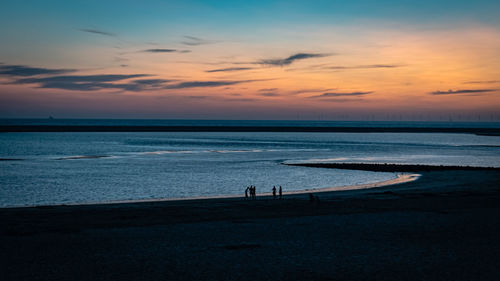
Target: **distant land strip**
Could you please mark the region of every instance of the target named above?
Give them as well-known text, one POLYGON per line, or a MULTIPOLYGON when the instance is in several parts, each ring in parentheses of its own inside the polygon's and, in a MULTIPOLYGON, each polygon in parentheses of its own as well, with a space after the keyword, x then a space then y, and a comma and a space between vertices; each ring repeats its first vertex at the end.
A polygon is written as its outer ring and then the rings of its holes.
POLYGON ((430 171, 465 170, 493 170, 500 171, 500 168, 494 167, 459 166, 430 165, 410 164, 390 164, 368 163, 282 163, 283 165, 307 167, 322 168, 347 169, 352 170, 358 170, 380 172, 426 172, 430 171))
POLYGON ((334 132, 357 133, 453 133, 468 133, 482 135, 489 135, 500 136, 500 128, 462 128, 410 127, 313 127, 291 126, 105 126, 83 125, 1 125, 0 132, 322 132, 327 133, 334 132))

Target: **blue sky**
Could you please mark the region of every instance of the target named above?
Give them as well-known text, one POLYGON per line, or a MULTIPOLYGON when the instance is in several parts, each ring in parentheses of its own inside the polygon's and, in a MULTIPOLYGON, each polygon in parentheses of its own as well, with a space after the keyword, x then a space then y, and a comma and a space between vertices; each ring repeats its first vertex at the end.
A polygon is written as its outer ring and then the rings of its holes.
POLYGON ((313 117, 316 111, 328 116, 331 112, 353 112, 348 116, 375 115, 390 111, 394 116, 407 115, 409 119, 422 115, 441 119, 439 103, 450 105, 444 110, 449 116, 486 114, 491 119, 499 118, 498 79, 500 75, 500 1, 209 1, 4 1, 0 14, 0 69, 0 100, 3 104, 1 117, 31 117, 60 114, 69 117, 106 117, 121 116, 171 118, 202 114, 215 118, 250 118, 252 112, 259 111, 267 118, 293 118, 292 114, 277 115, 272 112, 300 112, 313 117), (164 85, 144 86, 145 81, 123 80, 126 84, 115 84, 118 80, 81 85, 89 79, 72 80, 75 85, 48 84, 39 79, 23 80, 11 73, 19 67, 50 70, 59 69, 74 70, 71 75, 109 77, 147 75, 149 80, 163 81, 164 85), (283 61, 297 57, 285 65, 264 63, 271 61, 283 61), (179 89, 179 85, 211 85, 207 87, 194 87, 179 89), (122 112, 103 105, 121 104, 122 112), (236 116, 233 111, 235 107, 246 113, 236 116), (130 112, 130 103, 142 105, 130 112), (306 93, 301 101, 295 93, 306 93), (275 89, 262 95, 262 89, 275 89), (369 93, 360 97, 355 93, 369 93))

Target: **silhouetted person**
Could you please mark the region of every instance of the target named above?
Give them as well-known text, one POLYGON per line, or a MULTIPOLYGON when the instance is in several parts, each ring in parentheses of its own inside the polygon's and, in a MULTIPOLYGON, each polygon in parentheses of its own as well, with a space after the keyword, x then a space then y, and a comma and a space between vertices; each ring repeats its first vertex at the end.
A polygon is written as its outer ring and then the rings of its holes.
POLYGON ((320 198, 319 197, 314 195, 311 193, 309 193, 309 201, 312 203, 318 203, 320 202, 320 198))
POLYGON ((273 199, 276 199, 276 188, 274 185, 272 189, 273 199))
POLYGON ((248 194, 249 188, 247 185, 247 188, 245 190, 245 199, 248 199, 248 194))
POLYGON ((282 199, 282 188, 283 187, 279 186, 279 199, 282 199))
POLYGON ((309 193, 309 200, 310 202, 314 202, 315 200, 315 198, 313 194, 311 193, 309 193))

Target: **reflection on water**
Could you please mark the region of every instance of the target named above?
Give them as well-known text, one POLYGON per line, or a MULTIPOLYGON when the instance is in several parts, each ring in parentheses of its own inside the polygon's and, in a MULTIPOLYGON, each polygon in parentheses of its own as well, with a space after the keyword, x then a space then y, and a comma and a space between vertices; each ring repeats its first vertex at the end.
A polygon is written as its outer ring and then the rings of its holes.
POLYGON ((500 167, 500 137, 459 134, 334 133, 9 133, 0 135, 0 159, 23 159, 23 161, 0 161, 0 206, 4 206, 105 201, 242 194, 246 186, 252 184, 257 186, 259 192, 270 191, 273 185, 281 185, 290 190, 359 184, 392 179, 395 174, 283 166, 280 162, 358 162, 494 166, 500 167))

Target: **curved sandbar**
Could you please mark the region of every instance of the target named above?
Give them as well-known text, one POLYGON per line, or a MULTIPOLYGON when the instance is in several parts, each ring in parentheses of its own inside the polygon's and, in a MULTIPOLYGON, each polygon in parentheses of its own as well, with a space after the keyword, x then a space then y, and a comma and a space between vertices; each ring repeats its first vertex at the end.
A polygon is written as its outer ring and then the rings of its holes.
POLYGON ((322 168, 346 169, 353 170, 360 170, 378 172, 418 172, 441 171, 452 171, 450 170, 459 171, 468 171, 472 170, 479 171, 490 170, 494 171, 495 170, 500 171, 500 168, 492 167, 463 166, 443 165, 434 165, 412 164, 391 164, 383 163, 385 164, 375 163, 282 163, 283 165, 322 168))
MULTIPOLYGON (((294 191, 290 191, 283 193, 286 195, 313 193, 331 192, 340 191, 358 190, 363 189, 367 189, 380 187, 393 185, 405 183, 414 181, 418 179, 422 175, 418 174, 397 174, 397 178, 373 183, 362 184, 347 186, 328 187, 324 188, 310 189, 294 191)), ((266 193, 262 195, 271 195, 271 193, 266 193)))
MULTIPOLYGON (((318 193, 355 190, 368 189, 400 184, 415 181, 422 175, 418 174, 414 174, 398 173, 396 178, 388 180, 363 184, 315 188, 312 188, 300 190, 286 191, 286 186, 283 195, 286 196, 314 193, 318 193)), ((178 201, 206 200, 215 199, 238 199, 245 198, 243 194, 231 194, 227 195, 201 196, 190 197, 170 198, 133 199, 131 200, 117 200, 94 202, 84 202, 43 205, 35 205, 19 206, 15 208, 45 207, 67 206, 90 205, 100 205, 119 204, 142 203, 167 202, 178 201)), ((57 160, 63 160, 82 159, 102 157, 110 157, 108 156, 76 156, 72 157, 61 158, 57 160)), ((257 193, 257 197, 271 197, 273 192, 264 192, 262 193, 257 193)), ((304 166, 308 167, 308 164, 286 164, 284 165, 299 166, 304 166)), ((262 186, 257 189, 263 190, 262 186)), ((266 188, 267 190, 271 188, 266 188)))
MULTIPOLYGON (((377 182, 362 184, 343 186, 339 186, 319 188, 314 188, 301 190, 287 191, 282 192, 284 196, 299 195, 303 194, 328 192, 345 191, 367 189, 387 186, 411 182, 416 180, 422 175, 418 174, 397 174, 397 177, 393 179, 377 182)), ((194 197, 176 198, 166 198, 126 200, 118 200, 98 202, 93 202, 85 203, 87 202, 47 205, 44 206, 60 206, 65 205, 69 206, 88 205, 115 204, 142 203, 167 202, 200 200, 219 199, 240 199, 245 197, 241 194, 235 195, 229 195, 201 196, 194 197)), ((272 196, 272 192, 266 192, 262 193, 257 193, 257 197, 259 198, 272 196)), ((27 207, 36 207, 34 206, 24 206, 27 207)))

